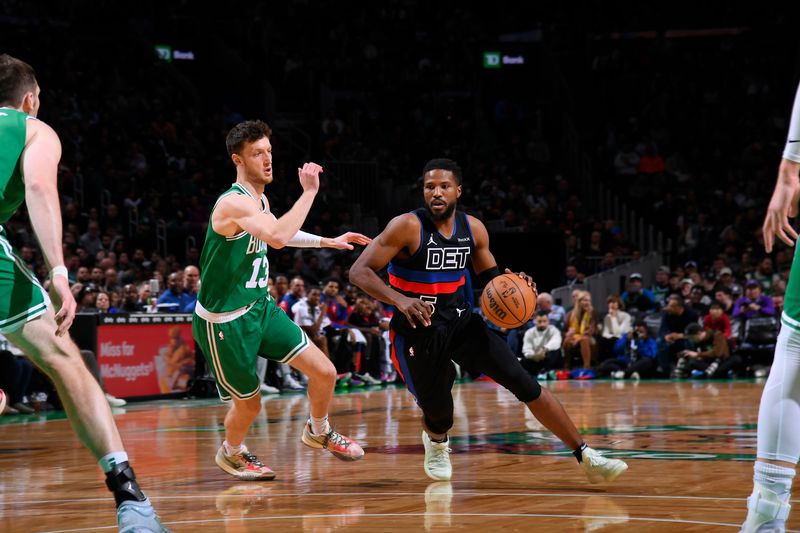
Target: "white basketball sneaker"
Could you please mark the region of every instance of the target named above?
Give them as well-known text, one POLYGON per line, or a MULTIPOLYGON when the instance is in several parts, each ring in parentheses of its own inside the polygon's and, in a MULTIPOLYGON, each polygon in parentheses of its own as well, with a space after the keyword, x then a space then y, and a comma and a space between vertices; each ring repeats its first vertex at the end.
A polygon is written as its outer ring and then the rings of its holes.
POLYGON ((582 452, 582 460, 581 464, 588 478, 591 483, 597 483, 603 481, 613 481, 627 470, 628 466, 623 460, 608 458, 604 456, 599 452, 587 446, 582 452))
POLYGON ((149 500, 149 498, 144 501, 125 501, 121 503, 117 509, 117 514, 118 528, 119 533, 171 533, 168 529, 162 525, 149 500))
POLYGON ((789 515, 791 507, 788 503, 782 501, 776 493, 756 483, 753 492, 747 499, 748 514, 739 533, 785 533, 785 522, 789 515))
POLYGON ((425 451, 424 466, 425 473, 432 479, 438 481, 447 481, 451 479, 452 471, 449 455, 452 450, 449 447, 449 439, 441 443, 433 442, 427 433, 423 429, 422 436, 425 451))

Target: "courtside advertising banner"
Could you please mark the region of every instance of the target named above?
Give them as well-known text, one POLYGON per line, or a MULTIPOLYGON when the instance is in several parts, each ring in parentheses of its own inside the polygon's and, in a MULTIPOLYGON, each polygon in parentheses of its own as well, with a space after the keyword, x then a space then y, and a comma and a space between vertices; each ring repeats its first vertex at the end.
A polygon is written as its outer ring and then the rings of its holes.
POLYGON ((97 355, 101 374, 108 392, 115 396, 125 398, 185 392, 194 374, 195 358, 195 350, 190 323, 152 324, 99 325, 97 329, 97 355))

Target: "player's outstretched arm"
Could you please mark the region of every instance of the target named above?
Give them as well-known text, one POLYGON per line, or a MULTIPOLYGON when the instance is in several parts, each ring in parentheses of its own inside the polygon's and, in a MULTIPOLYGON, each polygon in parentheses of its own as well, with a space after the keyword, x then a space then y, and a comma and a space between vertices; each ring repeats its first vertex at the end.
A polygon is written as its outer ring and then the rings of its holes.
POLYGON ((215 232, 224 236, 234 236, 243 230, 275 248, 283 248, 299 230, 307 216, 319 187, 319 175, 323 168, 313 163, 306 163, 298 172, 303 190, 302 194, 289 211, 277 219, 270 213, 263 213, 256 202, 246 196, 235 194, 225 196, 213 210, 211 223, 215 232))
POLYGON ((408 297, 386 285, 376 273, 381 270, 396 256, 404 250, 415 251, 419 244, 412 242, 414 238, 418 239, 419 231, 419 223, 414 215, 406 214, 394 218, 387 226, 365 249, 351 267, 349 273, 349 280, 370 295, 386 303, 393 305, 405 315, 413 328, 418 324, 429 326, 432 309, 429 303, 418 299, 408 297))
POLYGON ((42 122, 30 120, 28 124, 29 139, 24 152, 23 169, 26 203, 33 229, 38 240, 46 263, 51 270, 51 291, 57 311, 56 316, 57 327, 56 334, 60 336, 66 334, 74 318, 77 305, 70 290, 63 258, 62 241, 62 222, 57 184, 57 175, 58 165, 61 155, 61 145, 58 137, 54 130, 42 122))
POLYGON ((362 234, 354 232, 347 232, 337 237, 333 238, 323 237, 300 230, 289 240, 285 246, 301 248, 330 248, 344 250, 351 250, 354 248, 352 244, 366 245, 372 242, 370 238, 362 234))
POLYGON ((330 238, 322 237, 320 246, 323 247, 345 250, 352 250, 353 248, 352 244, 356 244, 366 246, 373 240, 362 234, 354 232, 347 232, 335 238, 330 238))

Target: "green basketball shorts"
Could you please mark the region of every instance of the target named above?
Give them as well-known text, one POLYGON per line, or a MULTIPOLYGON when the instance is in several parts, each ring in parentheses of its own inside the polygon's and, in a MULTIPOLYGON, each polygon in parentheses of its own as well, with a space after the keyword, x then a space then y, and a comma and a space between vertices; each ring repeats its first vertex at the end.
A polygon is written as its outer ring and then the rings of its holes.
POLYGON ((12 247, 5 236, 5 230, 0 227, 0 333, 7 333, 20 328, 27 322, 45 313, 49 302, 49 298, 33 274, 13 251, 12 247))
POLYGON ((213 313, 206 310, 198 302, 192 325, 194 339, 204 355, 215 377, 220 398, 226 402, 233 398, 244 400, 260 395, 260 381, 256 371, 257 356, 281 363, 288 363, 310 344, 307 335, 275 303, 271 297, 265 296, 241 309, 225 313, 213 313))

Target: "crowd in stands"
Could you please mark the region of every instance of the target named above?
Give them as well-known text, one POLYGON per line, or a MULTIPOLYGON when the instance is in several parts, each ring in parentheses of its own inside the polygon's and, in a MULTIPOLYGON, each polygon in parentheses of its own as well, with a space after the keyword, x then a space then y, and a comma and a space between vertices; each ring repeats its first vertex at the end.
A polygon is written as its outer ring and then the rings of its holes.
MULTIPOLYGON (((481 217, 493 231, 554 230, 563 233, 568 256, 574 259, 604 251, 626 258, 634 252, 615 221, 598 220, 583 206, 579 192, 561 170, 558 151, 560 114, 551 111, 552 87, 523 92, 492 89, 491 80, 469 75, 482 50, 482 39, 490 38, 510 21, 499 13, 487 19, 470 11, 391 3, 358 9, 357 21, 380 20, 386 32, 346 32, 344 23, 325 30, 342 41, 341 48, 327 46, 327 40, 312 39, 295 49, 273 48, 263 45, 263 26, 244 33, 242 47, 229 50, 232 55, 252 54, 271 67, 263 75, 274 90, 276 110, 304 110, 297 126, 311 138, 310 154, 298 153, 279 132, 275 142, 275 182, 268 191, 272 210, 280 216, 299 194, 295 159, 372 161, 386 174, 414 187, 424 161, 444 154, 461 162, 465 178, 460 207, 481 217), (451 27, 470 28, 466 40, 448 41, 440 53, 431 46, 441 34, 431 28, 406 38, 403 19, 434 16, 430 9, 445 10, 451 27), (486 101, 476 108, 470 95, 481 91, 486 101), (390 44, 409 41, 401 50, 390 44)), ((57 130, 64 146, 59 179, 63 203, 65 253, 72 266, 85 266, 94 280, 111 286, 142 283, 157 277, 163 290, 170 274, 198 262, 211 205, 233 180, 233 170, 224 150, 224 136, 234 123, 266 112, 246 99, 230 103, 199 82, 186 67, 157 60, 142 19, 133 20, 109 45, 97 46, 90 38, 76 43, 70 37, 82 24, 55 9, 50 18, 35 19, 35 24, 47 28, 47 42, 18 52, 36 66, 43 89, 41 117, 57 130), (165 247, 158 238, 161 223, 167 236, 165 247), (65 49, 67 54, 42 53, 46 49, 65 49), (124 52, 125 64, 114 59, 124 52)), ((316 233, 337 234, 354 228, 355 209, 334 177, 323 175, 323 185, 305 229, 316 233)), ((319 283, 330 275, 344 280, 353 255, 303 256, 279 252, 271 254, 273 270, 319 283)), ((42 279, 47 274, 22 210, 6 227, 15 246, 29 248, 28 262, 42 279)), ((270 39, 281 39, 283 29, 303 19, 303 10, 276 10, 267 20, 280 21, 270 39)), ((3 39, 25 41, 25 20, 22 16, 3 39)), ((225 13, 233 25, 253 26, 248 14, 225 13)), ((159 17, 181 16, 167 8, 159 17)), ((527 58, 537 68, 537 54, 527 58)), ((111 307, 118 303, 110 293, 111 307)))
MULTIPOLYGON (((554 231, 564 237, 565 283, 575 289, 573 300, 560 307, 544 293, 539 298, 540 314, 523 329, 503 333, 530 373, 549 378, 576 369, 575 377, 729 376, 761 372, 762 353, 776 331, 792 257, 785 247, 763 256, 759 216, 783 141, 793 87, 782 76, 779 56, 763 52, 764 35, 752 33, 676 43, 593 40, 588 50, 591 83, 574 83, 575 99, 593 109, 584 119, 599 128, 588 133, 596 174, 676 241, 672 256, 682 264, 660 269, 651 288, 633 276, 622 294, 609 296, 606 310, 595 310, 582 288, 584 277, 641 255, 617 221, 598 218, 565 168, 561 148, 561 114, 552 82, 498 90, 494 80, 476 69, 484 44, 515 23, 506 15, 394 1, 354 8, 316 5, 314 21, 327 21, 326 11, 353 10, 332 27, 325 23, 294 47, 287 29, 307 22, 303 6, 277 8, 266 16, 258 5, 216 14, 221 43, 236 29, 236 43, 217 66, 240 65, 200 83, 187 67, 158 60, 152 48, 156 23, 140 13, 110 38, 73 39, 89 21, 76 16, 84 6, 55 7, 48 18, 13 0, 2 1, 19 13, 0 37, 3 47, 35 65, 43 91, 41 117, 56 129, 64 145, 58 180, 62 199, 65 259, 80 312, 192 312, 199 287, 199 258, 211 206, 234 178, 224 147, 225 134, 238 121, 283 111, 294 113, 310 140, 310 157, 316 160, 348 160, 377 162, 382 173, 416 187, 423 161, 443 155, 456 159, 465 171, 460 207, 482 218, 491 232, 554 231), (275 101, 263 106, 251 95, 225 93, 228 79, 241 74, 252 86, 269 87, 275 101), (407 21, 444 21, 444 25, 421 23, 409 33, 407 21), (578 87, 591 87, 595 94, 583 95, 578 87), (41 38, 31 42, 32 27, 41 38)), ((349 286, 347 272, 358 252, 270 250, 273 296, 336 363, 343 386, 396 380, 387 356, 387 309, 349 286)), ((324 178, 305 230, 331 236, 354 229, 354 210, 342 185, 324 178)), ((300 193, 294 171, 300 152, 279 134, 275 140, 275 182, 268 191, 272 211, 279 217, 300 193)), ((22 260, 45 282, 48 274, 23 209, 5 227, 22 260)), ((266 369, 265 390, 301 388, 304 378, 283 368, 266 369)), ((179 25, 185 6, 163 6, 158 18, 179 25)), ((526 59, 544 69, 534 51, 526 59)), ((545 28, 544 40, 559 40, 545 28)))
POLYGON ((652 286, 644 287, 641 274, 633 273, 628 277, 626 289, 621 295, 608 295, 605 309, 594 309, 591 296, 579 283, 573 284, 572 297, 567 309, 554 303, 550 293, 540 293, 536 318, 518 330, 502 331, 527 370, 541 379, 587 379, 602 377, 643 379, 656 377, 691 378, 732 378, 742 376, 764 376, 768 372, 779 328, 787 277, 772 271, 770 259, 766 258, 755 268, 745 271, 737 278, 721 255, 707 271, 701 272, 693 259, 674 269, 664 266, 659 267, 652 286))

